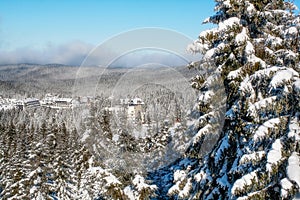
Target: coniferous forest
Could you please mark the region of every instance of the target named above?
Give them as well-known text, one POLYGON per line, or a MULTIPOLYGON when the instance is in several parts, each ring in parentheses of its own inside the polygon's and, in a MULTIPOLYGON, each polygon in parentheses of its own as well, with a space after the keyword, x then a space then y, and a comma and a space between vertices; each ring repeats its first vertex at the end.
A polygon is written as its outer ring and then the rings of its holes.
MULTIPOLYGON (((203 31, 195 41, 186 48, 190 53, 202 55, 201 59, 175 69, 182 74, 181 78, 174 77, 168 71, 164 88, 160 85, 144 85, 131 94, 121 88, 124 94, 112 97, 108 94, 125 73, 122 68, 109 70, 99 81, 106 84, 98 89, 96 96, 72 97, 77 106, 58 110, 71 94, 72 87, 76 81, 89 81, 95 77, 88 75, 79 80, 74 80, 70 74, 77 66, 41 66, 28 64, 8 65, 0 66, 0 71, 3 75, 0 80, 1 99, 39 98, 43 99, 44 104, 36 107, 25 103, 22 107, 0 107, 0 199, 8 200, 21 199, 55 199, 59 200, 74 199, 98 200, 103 199, 125 200, 168 199, 298 199, 300 194, 300 16, 296 14, 296 7, 292 1, 282 0, 215 0, 215 13, 203 22, 212 24, 213 28, 203 31), (189 90, 180 88, 187 79, 189 83, 189 90), (135 106, 130 116, 128 111, 131 106, 135 106), (55 104, 44 103, 52 99, 55 104), (47 93, 57 94, 51 96, 47 93)), ((148 72, 141 72, 130 78, 141 82, 148 72)), ((86 66, 87 74, 93 75, 95 68, 86 66)), ((130 81, 125 87, 134 87, 130 81)))

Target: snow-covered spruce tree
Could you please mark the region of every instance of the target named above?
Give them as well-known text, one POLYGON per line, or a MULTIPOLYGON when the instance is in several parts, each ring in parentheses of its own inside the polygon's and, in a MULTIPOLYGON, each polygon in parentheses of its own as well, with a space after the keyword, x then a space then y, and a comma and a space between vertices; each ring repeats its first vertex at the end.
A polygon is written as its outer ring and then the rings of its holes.
POLYGON ((193 85, 200 91, 200 95, 209 98, 199 98, 198 106, 201 116, 197 125, 197 132, 187 153, 187 158, 196 158, 200 161, 192 166, 185 179, 191 181, 185 181, 188 186, 181 185, 176 188, 177 182, 169 191, 169 195, 191 199, 290 199, 299 191, 300 181, 299 151, 300 129, 299 121, 300 109, 299 49, 300 29, 299 17, 294 14, 295 6, 290 1, 278 0, 216 0, 216 14, 204 21, 215 24, 216 28, 202 32, 197 40, 189 47, 193 52, 203 54, 203 60, 199 65, 200 69, 206 67, 215 67, 215 72, 208 76, 196 76, 193 85), (226 108, 225 121, 220 132, 220 136, 212 151, 202 158, 201 147, 207 134, 213 133, 213 127, 211 119, 220 117, 214 113, 214 100, 217 96, 214 91, 216 87, 212 85, 215 79, 221 80, 224 85, 226 97, 226 108))
POLYGON ((157 187, 156 185, 149 185, 145 179, 144 180, 143 176, 137 175, 136 174, 132 181, 132 186, 129 186, 125 187, 124 192, 125 193, 127 198, 129 199, 144 200, 148 200, 152 197, 156 196, 155 191, 156 193, 157 187))

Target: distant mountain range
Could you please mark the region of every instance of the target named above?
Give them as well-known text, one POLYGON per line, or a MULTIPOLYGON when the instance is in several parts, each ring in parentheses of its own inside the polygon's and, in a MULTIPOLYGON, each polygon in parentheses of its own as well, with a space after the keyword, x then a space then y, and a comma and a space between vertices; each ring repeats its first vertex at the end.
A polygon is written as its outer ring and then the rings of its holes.
POLYGON ((9 96, 19 95, 36 96, 37 93, 42 95, 49 92, 65 94, 70 96, 72 92, 75 83, 81 87, 83 91, 90 91, 86 88, 94 87, 95 83, 99 84, 98 89, 102 91, 113 88, 120 78, 130 72, 131 76, 135 76, 136 82, 138 82, 138 79, 143 77, 152 76, 157 80, 162 79, 170 81, 178 79, 179 78, 173 77, 175 72, 188 80, 195 74, 195 70, 190 70, 183 66, 169 68, 163 67, 149 66, 147 70, 136 72, 141 68, 115 67, 106 68, 97 66, 90 66, 86 67, 78 66, 72 66, 60 64, 48 64, 44 65, 29 63, 22 63, 20 64, 14 64, 0 65, 0 95, 9 96), (160 70, 165 70, 170 69, 170 73, 161 73, 160 70), (154 77, 153 72, 157 73, 154 77))

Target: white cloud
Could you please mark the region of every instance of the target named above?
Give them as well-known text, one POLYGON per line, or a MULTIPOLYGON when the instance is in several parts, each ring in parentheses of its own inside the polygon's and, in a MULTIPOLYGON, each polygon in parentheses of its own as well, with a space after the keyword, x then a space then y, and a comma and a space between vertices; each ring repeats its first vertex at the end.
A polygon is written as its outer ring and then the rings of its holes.
POLYGON ((46 64, 53 63, 71 65, 81 65, 85 59, 84 65, 102 65, 110 64, 110 66, 127 67, 132 67, 146 64, 151 63, 156 63, 169 66, 175 66, 188 64, 187 63, 186 59, 189 60, 192 58, 186 55, 184 57, 172 53, 159 51, 150 51, 141 49, 137 52, 129 53, 120 57, 119 55, 109 48, 105 48, 97 49, 93 50, 94 46, 80 41, 74 41, 61 45, 57 45, 49 44, 43 49, 36 49, 28 47, 19 48, 11 51, 0 50, 0 64, 12 64, 25 63, 46 64))
POLYGON ((140 49, 141 50, 133 52, 122 56, 117 59, 112 63, 111 62, 111 66, 124 67, 135 67, 143 65, 152 63, 154 64, 156 63, 161 65, 170 66, 177 66, 186 65, 189 63, 190 57, 181 55, 176 55, 175 53, 165 52, 160 51, 160 50, 156 51, 150 50, 152 51, 140 49))
POLYGON ((94 46, 80 41, 73 41, 62 45, 49 45, 43 49, 35 49, 28 47, 19 48, 11 51, 0 50, 0 64, 6 64, 27 63, 35 63, 40 64, 55 63, 73 65, 80 65, 84 58, 86 57, 93 47, 94 46))

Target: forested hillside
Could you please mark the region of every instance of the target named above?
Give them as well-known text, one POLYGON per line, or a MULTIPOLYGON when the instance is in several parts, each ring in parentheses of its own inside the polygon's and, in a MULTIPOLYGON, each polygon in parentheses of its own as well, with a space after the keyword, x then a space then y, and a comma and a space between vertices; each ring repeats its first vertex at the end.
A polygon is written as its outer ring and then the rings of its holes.
POLYGON ((131 199, 155 196, 156 186, 146 179, 148 171, 172 162, 184 152, 191 133, 183 135, 191 121, 191 113, 193 105, 184 102, 195 99, 195 93, 188 93, 188 89, 180 91, 180 88, 189 87, 187 80, 191 72, 184 67, 166 68, 155 68, 155 74, 152 69, 142 69, 115 68, 107 69, 100 78, 96 75, 102 72, 104 68, 90 67, 62 66, 23 64, 17 65, 2 65, 0 69, 3 74, 0 101, 1 140, 0 151, 0 199, 131 199), (127 113, 128 105, 119 103, 121 98, 127 98, 141 96, 145 100, 143 108, 144 120, 136 119, 138 123, 131 122, 127 113), (45 102, 56 100, 61 101, 63 97, 71 97, 75 104, 65 107, 56 107, 45 102), (20 108, 13 103, 32 99, 41 98, 41 105, 20 108), (99 81, 96 96, 79 96, 84 93, 94 80, 99 81), (144 84, 145 80, 151 79, 154 83, 150 84, 144 84), (75 81, 81 86, 74 89, 75 81), (172 71, 180 74, 174 77, 172 71), (73 92, 79 88, 78 94, 73 92), (155 84, 156 79, 160 84, 155 84), (121 88, 122 94, 118 92, 121 88))
POLYGON ((186 48, 191 52, 203 55, 202 59, 191 63, 185 68, 173 68, 182 75, 178 78, 166 71, 153 75, 153 68, 149 71, 137 70, 131 74, 123 68, 109 70, 98 80, 99 71, 92 67, 83 68, 80 77, 74 73, 74 67, 60 66, 51 66, 47 68, 26 65, 14 67, 0 66, 2 95, 32 97, 34 87, 41 96, 48 92, 59 93, 63 96, 84 94, 92 91, 89 86, 96 78, 100 86, 93 90, 95 97, 86 103, 71 109, 54 109, 42 107, 24 110, 14 109, 0 110, 0 199, 98 199, 132 200, 157 199, 240 199, 293 199, 300 196, 300 16, 296 14, 296 7, 292 2, 284 0, 215 0, 215 14, 203 22, 213 24, 214 28, 201 32, 198 38, 186 48), (127 111, 131 103, 118 105, 118 99, 129 93, 145 99, 137 116, 131 123, 127 111), (191 90, 181 87, 192 74, 190 85, 191 90), (145 84, 150 77, 161 84, 145 84), (145 110, 145 119, 142 123, 141 114, 145 110))

